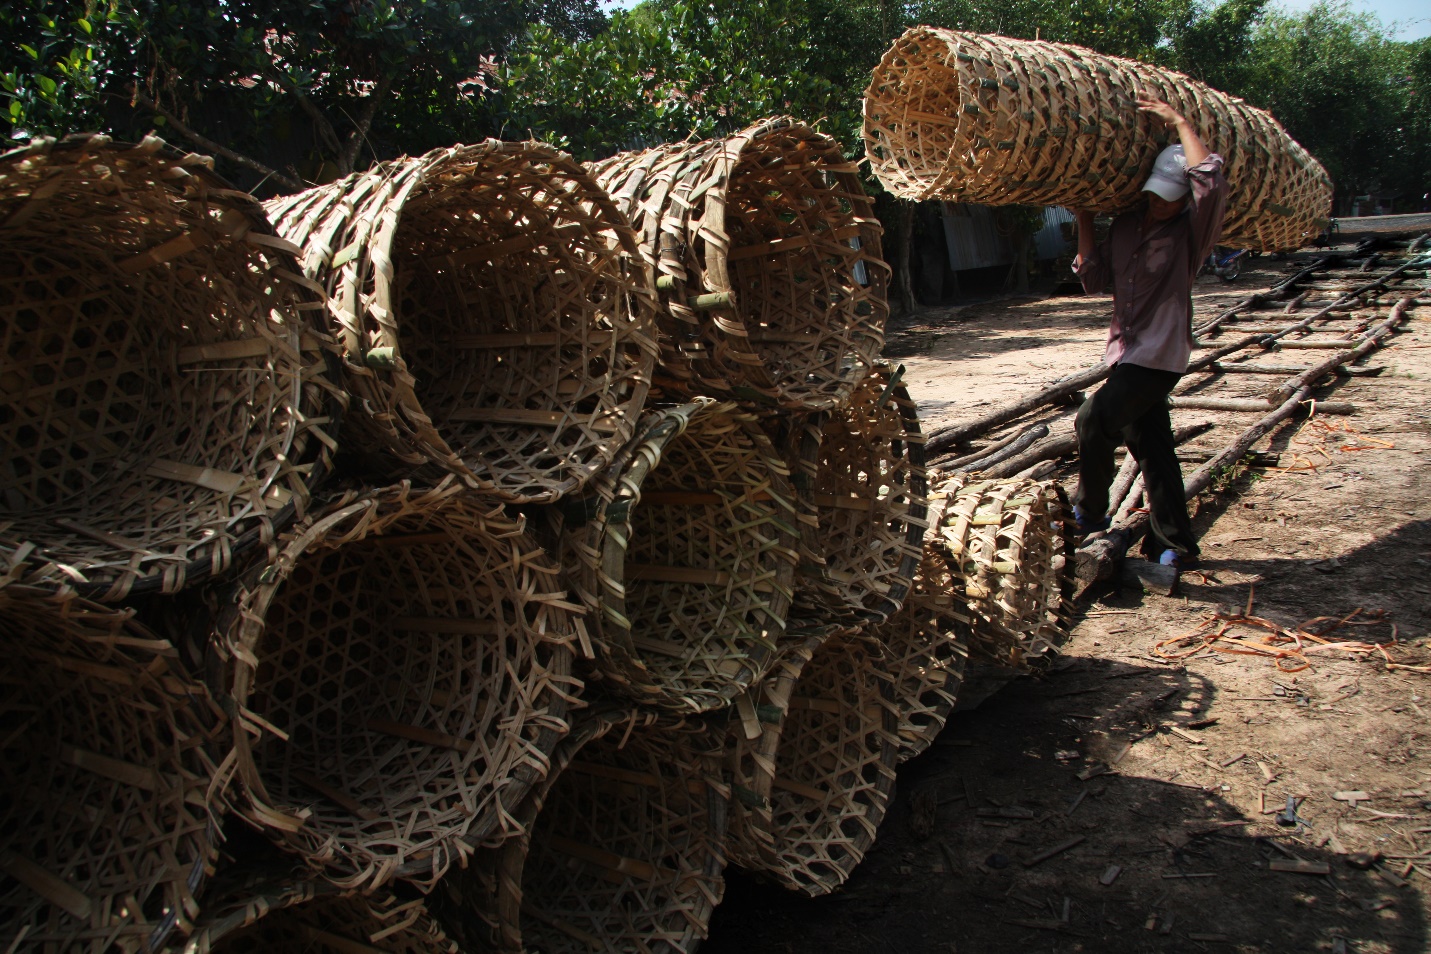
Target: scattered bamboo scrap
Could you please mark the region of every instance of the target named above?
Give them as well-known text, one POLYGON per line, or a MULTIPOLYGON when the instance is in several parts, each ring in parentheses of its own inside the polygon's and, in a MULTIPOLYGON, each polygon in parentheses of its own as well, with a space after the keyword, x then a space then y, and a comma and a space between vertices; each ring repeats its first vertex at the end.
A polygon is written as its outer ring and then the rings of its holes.
POLYGON ((1292 628, 1251 613, 1249 597, 1249 608, 1242 613, 1216 613, 1209 616, 1192 632, 1154 643, 1152 652, 1163 659, 1184 660, 1210 653, 1267 658, 1282 672, 1291 674, 1311 668, 1311 656, 1326 653, 1343 653, 1362 658, 1380 656, 1388 669, 1431 673, 1431 666, 1415 666, 1395 661, 1387 649, 1387 644, 1396 645, 1397 625, 1387 619, 1383 611, 1358 609, 1343 617, 1320 616, 1292 628), (1390 626, 1390 639, 1385 642, 1350 639, 1328 639, 1330 635, 1347 627, 1390 626), (1242 628, 1262 635, 1242 634, 1242 628))

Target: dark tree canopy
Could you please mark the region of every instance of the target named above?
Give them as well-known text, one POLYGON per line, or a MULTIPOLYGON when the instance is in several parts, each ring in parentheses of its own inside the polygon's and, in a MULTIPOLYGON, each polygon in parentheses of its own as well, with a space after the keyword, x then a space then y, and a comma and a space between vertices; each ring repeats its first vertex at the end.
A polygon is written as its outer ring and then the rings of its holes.
POLYGON ((17 136, 98 128, 131 138, 154 128, 168 138, 217 155, 225 172, 248 187, 291 189, 358 169, 377 159, 492 135, 547 138, 586 160, 665 141, 724 133, 776 112, 821 124, 858 155, 861 93, 873 66, 894 37, 915 22, 1069 42, 1178 69, 1272 111, 1331 170, 1341 196, 1374 191, 1421 195, 1431 183, 1431 40, 1392 42, 1380 22, 1330 1, 1297 15, 1278 13, 1262 0, 648 0, 632 10, 602 14, 598 0, 14 0, 0 8, 0 110, 17 136))

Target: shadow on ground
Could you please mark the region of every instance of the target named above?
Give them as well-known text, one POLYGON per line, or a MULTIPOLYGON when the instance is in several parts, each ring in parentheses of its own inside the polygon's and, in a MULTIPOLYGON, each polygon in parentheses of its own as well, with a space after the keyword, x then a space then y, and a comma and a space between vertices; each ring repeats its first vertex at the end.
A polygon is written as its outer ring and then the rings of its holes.
POLYGON ((1117 763, 1129 742, 1159 723, 1192 721, 1212 703, 1212 685, 1194 673, 1086 657, 1068 657, 1062 670, 1042 679, 1019 679, 973 712, 957 713, 932 750, 900 768, 898 794, 873 850, 842 891, 818 900, 796 896, 732 871, 725 901, 717 910, 704 954, 894 952, 901 954, 1020 954, 1024 952, 1333 952, 1407 954, 1425 951, 1428 934, 1414 888, 1395 889, 1375 872, 1354 870, 1329 852, 1295 844, 1298 859, 1329 864, 1328 876, 1273 871, 1271 861, 1291 861, 1288 848, 1273 847, 1279 830, 1268 817, 1250 818, 1212 790, 1171 780, 1118 774, 1117 763), (939 804, 932 834, 915 832, 909 804, 915 792, 925 803, 932 791, 939 804), (1040 855, 1077 837, 1079 842, 1042 861, 1040 855))

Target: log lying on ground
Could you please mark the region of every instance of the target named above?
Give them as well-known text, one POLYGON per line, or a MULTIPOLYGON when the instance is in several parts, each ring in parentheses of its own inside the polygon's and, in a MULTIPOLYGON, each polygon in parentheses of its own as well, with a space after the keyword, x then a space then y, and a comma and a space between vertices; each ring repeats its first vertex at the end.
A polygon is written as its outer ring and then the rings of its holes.
MULTIPOLYGON (((1174 396, 1168 400, 1173 408, 1199 409, 1238 412, 1268 412, 1276 409, 1277 405, 1267 400, 1251 399, 1234 399, 1193 396, 1189 397, 1174 396)), ((1317 410, 1322 413, 1336 415, 1348 415, 1355 413, 1356 407, 1349 402, 1317 402, 1317 410)))
MULTIPOLYGON (((1357 346, 1304 373, 1284 387, 1292 388, 1280 405, 1248 428, 1234 441, 1186 480, 1184 485, 1186 498, 1190 500, 1209 486, 1214 474, 1242 459, 1255 443, 1295 413, 1309 396, 1315 382, 1343 362, 1357 359, 1371 350, 1402 321, 1415 299, 1409 296, 1397 304, 1388 319, 1366 334, 1357 346)), ((1125 517, 1120 514, 1107 534, 1091 539, 1078 549, 1075 558, 1075 575, 1081 581, 1088 584, 1116 578, 1128 547, 1147 529, 1149 519, 1146 513, 1130 514, 1125 517)))
POLYGON ((1036 393, 990 412, 972 421, 935 430, 926 442, 926 453, 932 457, 949 451, 984 433, 1085 388, 1104 379, 1111 369, 1103 362, 1057 381, 1036 393))
MULTIPOLYGON (((1069 433, 1042 442, 1015 457, 1010 458, 994 466, 980 469, 978 473, 987 478, 1000 478, 1012 476, 1040 462, 1053 459, 1076 452, 1078 448, 1077 434, 1069 433)), ((1175 429, 1175 442, 1180 443, 1209 429, 1213 425, 1209 420, 1175 429)), ((966 468, 965 472, 973 472, 966 468)))
MULTIPOLYGON (((996 452, 1023 438, 1043 425, 1032 425, 1021 431, 1013 431, 1004 437, 976 451, 960 456, 938 462, 931 460, 930 465, 938 464, 948 470, 957 470, 968 464, 990 456, 996 452)), ((1044 431, 1040 436, 1046 436, 1046 427, 1044 431)))
POLYGON ((1012 440, 1007 439, 999 441, 990 451, 966 455, 949 462, 944 468, 949 471, 958 471, 967 472, 986 468, 1022 453, 1035 443, 1048 435, 1049 427, 1041 422, 1011 436, 1012 440))

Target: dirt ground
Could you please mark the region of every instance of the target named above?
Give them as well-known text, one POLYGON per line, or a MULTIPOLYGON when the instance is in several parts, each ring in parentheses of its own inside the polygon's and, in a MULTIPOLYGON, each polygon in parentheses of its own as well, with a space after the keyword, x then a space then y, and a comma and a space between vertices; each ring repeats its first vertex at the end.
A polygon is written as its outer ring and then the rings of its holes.
MULTIPOLYGON (((1018 678, 973 710, 956 713, 932 750, 900 767, 897 795, 872 851, 841 892, 811 901, 733 872, 704 952, 937 952, 943 954, 1038 952, 1424 952, 1431 946, 1431 807, 1431 675, 1388 668, 1381 656, 1317 651, 1300 673, 1282 672, 1266 657, 1209 653, 1174 662, 1153 653, 1155 643, 1191 632, 1212 613, 1243 608, 1281 624, 1381 610, 1388 622, 1343 630, 1337 638, 1382 640, 1397 661, 1427 666, 1431 655, 1431 304, 1425 304, 1392 343, 1364 362, 1384 368, 1378 376, 1339 378, 1317 396, 1355 403, 1355 415, 1287 425, 1258 446, 1276 455, 1277 467, 1256 467, 1196 505, 1206 575, 1186 575, 1175 598, 1109 588, 1093 590, 1078 604, 1065 654, 1045 676, 1018 678), (938 800, 933 834, 922 838, 911 827, 911 797, 938 800), (1302 825, 1283 828, 1274 818, 1295 796, 1302 825), (1328 863, 1330 875, 1281 871, 1299 861, 1328 863), (1357 852, 1379 852, 1386 859, 1370 871, 1353 867, 1357 852)), ((1054 296, 927 310, 891 327, 889 354, 904 364, 927 429, 972 416, 1099 359, 1107 301, 1054 296)), ((1293 265, 1264 258, 1232 285, 1204 279, 1194 295, 1198 323, 1284 276, 1293 265)), ((1183 448, 1185 474, 1251 422, 1252 415, 1175 409, 1174 424, 1211 419, 1218 426, 1183 448)), ((1259 375, 1194 376, 1186 391, 1250 397, 1283 380, 1259 375)), ((1285 349, 1276 362, 1309 365, 1319 353, 1285 349)), ((1071 426, 1071 408, 1044 414, 1055 433, 1071 426)), ((1059 476, 1073 489, 1071 461, 1059 476)))

